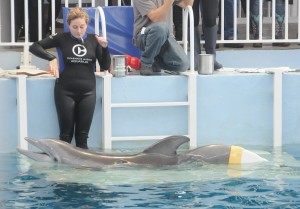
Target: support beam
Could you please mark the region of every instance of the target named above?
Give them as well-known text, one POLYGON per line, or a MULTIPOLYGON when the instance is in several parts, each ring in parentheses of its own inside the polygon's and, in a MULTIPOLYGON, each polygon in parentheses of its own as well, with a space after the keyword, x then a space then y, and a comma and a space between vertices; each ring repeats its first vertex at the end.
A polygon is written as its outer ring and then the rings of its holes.
POLYGON ((281 147, 282 145, 282 75, 284 71, 284 69, 277 69, 273 71, 274 75, 274 95, 273 102, 274 100, 273 113, 273 146, 276 147, 281 147))
POLYGON ((103 116, 102 120, 103 128, 103 140, 102 138, 103 144, 103 148, 106 149, 111 149, 112 147, 112 129, 111 106, 111 98, 112 100, 111 91, 111 87, 112 75, 108 72, 105 73, 107 74, 103 76, 103 84, 102 111, 103 116))
POLYGON ((16 77, 17 87, 17 99, 18 119, 18 131, 19 143, 19 147, 26 150, 28 149, 28 143, 24 138, 28 136, 27 125, 27 103, 26 84, 26 80, 27 76, 25 75, 20 75, 16 77))

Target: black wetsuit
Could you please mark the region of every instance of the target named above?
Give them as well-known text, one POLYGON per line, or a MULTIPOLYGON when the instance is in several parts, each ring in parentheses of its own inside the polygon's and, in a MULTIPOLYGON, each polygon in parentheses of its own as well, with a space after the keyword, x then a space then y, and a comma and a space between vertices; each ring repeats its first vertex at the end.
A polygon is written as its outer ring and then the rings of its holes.
POLYGON ((86 34, 83 38, 83 40, 75 38, 69 33, 63 33, 50 36, 40 41, 34 43, 30 48, 30 52, 39 57, 50 61, 56 58, 55 56, 45 50, 53 47, 57 47, 60 74, 58 79, 56 79, 54 94, 60 130, 60 139, 69 143, 71 142, 75 128, 75 136, 76 146, 83 148, 87 148, 87 139, 93 116, 96 98, 96 81, 94 71, 97 58, 101 68, 107 70, 110 66, 111 61, 108 48, 102 48, 93 34, 86 34))

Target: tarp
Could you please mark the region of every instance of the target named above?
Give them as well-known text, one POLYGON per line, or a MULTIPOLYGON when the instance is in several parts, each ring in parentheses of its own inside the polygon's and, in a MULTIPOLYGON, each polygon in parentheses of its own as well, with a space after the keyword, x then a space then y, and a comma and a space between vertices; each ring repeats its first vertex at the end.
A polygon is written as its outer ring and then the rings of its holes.
MULTIPOLYGON (((123 55, 127 54, 131 56, 141 58, 141 53, 139 49, 135 47, 132 43, 133 31, 134 18, 133 7, 131 6, 109 6, 107 7, 102 7, 105 15, 106 23, 106 28, 107 38, 109 45, 109 50, 111 55, 123 55)), ((89 15, 90 19, 88 26, 87 32, 94 34, 95 32, 95 17, 96 7, 87 7, 83 9, 85 9, 89 15)), ((69 30, 66 18, 68 13, 71 8, 63 8, 64 30, 66 32, 70 31, 69 30)), ((100 20, 99 27, 100 35, 101 33, 101 22, 100 20)), ((99 21, 101 18, 99 15, 99 21)))

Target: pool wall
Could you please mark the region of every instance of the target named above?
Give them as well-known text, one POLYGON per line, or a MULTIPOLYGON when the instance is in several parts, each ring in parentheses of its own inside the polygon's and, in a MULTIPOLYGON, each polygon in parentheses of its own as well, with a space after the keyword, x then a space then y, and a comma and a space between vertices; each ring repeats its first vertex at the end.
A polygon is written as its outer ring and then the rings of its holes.
MULTIPOLYGON (((197 145, 220 143, 241 145, 272 145, 273 141, 273 74, 253 73, 220 72, 212 75, 197 75, 197 145)), ((184 135, 188 133, 188 107, 182 106, 178 107, 164 107, 112 108, 112 136, 161 135, 169 135, 180 134, 184 135)), ((140 76, 130 76, 119 78, 112 78, 112 102, 143 102, 166 101, 185 101, 187 97, 187 76, 180 76, 169 75, 148 77, 140 76)), ((28 130, 28 136, 35 138, 58 138, 59 132, 53 96, 54 78, 43 78, 31 77, 26 79, 28 130)), ((263 50, 257 51, 246 50, 244 51, 224 51, 218 52, 218 59, 227 67, 247 68, 252 67, 262 68, 267 67, 280 67, 285 66, 295 69, 300 68, 299 56, 300 50, 277 50, 267 51, 263 50)), ((0 107, 0 153, 14 152, 18 144, 17 84, 15 78, 0 78, 0 96, 1 100, 0 107)), ((283 145, 300 143, 300 73, 283 73, 283 102, 282 139, 283 145)), ((89 147, 102 147, 102 92, 103 78, 97 76, 97 102, 89 139, 89 147)), ((153 141, 128 141, 124 142, 113 142, 113 148, 136 148, 148 146, 153 141)), ((10 58, 14 61, 14 53, 10 56, 0 56, 0 62, 7 66, 0 66, 3 69, 13 69, 13 66, 6 65, 10 58)), ((42 69, 47 69, 47 62, 33 57, 33 64, 42 69)))

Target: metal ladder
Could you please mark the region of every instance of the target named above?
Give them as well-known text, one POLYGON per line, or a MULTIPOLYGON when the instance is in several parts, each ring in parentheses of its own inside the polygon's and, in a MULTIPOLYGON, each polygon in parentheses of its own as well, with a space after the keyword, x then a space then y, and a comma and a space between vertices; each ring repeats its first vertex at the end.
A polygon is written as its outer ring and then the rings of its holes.
MULTIPOLYGON (((111 90, 112 80, 112 75, 107 72, 101 76, 103 79, 103 89, 102 110, 103 114, 102 118, 103 130, 103 149, 111 149, 113 141, 139 140, 160 139, 167 136, 134 136, 112 137, 112 108, 137 107, 163 107, 184 106, 188 106, 188 137, 190 137, 190 147, 192 148, 197 147, 197 109, 196 105, 197 93, 197 81, 196 83, 197 74, 194 70, 194 26, 193 12, 192 7, 188 6, 183 12, 183 39, 184 49, 187 54, 187 32, 188 16, 190 20, 189 22, 191 26, 190 31, 191 36, 190 39, 190 70, 181 74, 188 77, 188 97, 187 101, 165 102, 158 102, 124 103, 112 103, 112 94, 111 90)), ((97 7, 95 17, 95 33, 99 35, 99 15, 101 16, 102 28, 102 34, 106 39, 106 24, 104 11, 101 7, 97 7)))

